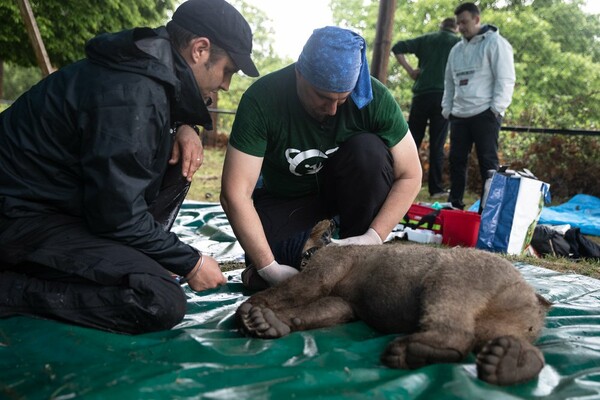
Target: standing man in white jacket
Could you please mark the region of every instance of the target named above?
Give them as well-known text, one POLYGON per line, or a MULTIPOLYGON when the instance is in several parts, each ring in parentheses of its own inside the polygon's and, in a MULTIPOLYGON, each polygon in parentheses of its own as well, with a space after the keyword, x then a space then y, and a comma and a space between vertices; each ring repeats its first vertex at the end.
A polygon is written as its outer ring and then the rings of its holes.
POLYGON ((512 48, 509 42, 499 34, 498 28, 490 24, 480 25, 480 9, 473 3, 463 3, 455 9, 458 27, 463 39, 452 48, 446 65, 444 94, 442 100, 442 115, 450 120, 451 131, 450 140, 450 169, 451 187, 448 201, 456 208, 464 209, 463 197, 466 185, 468 160, 471 148, 475 144, 482 180, 484 184, 489 170, 497 170, 499 165, 498 154, 498 138, 503 115, 511 102, 515 81, 515 74, 512 48))

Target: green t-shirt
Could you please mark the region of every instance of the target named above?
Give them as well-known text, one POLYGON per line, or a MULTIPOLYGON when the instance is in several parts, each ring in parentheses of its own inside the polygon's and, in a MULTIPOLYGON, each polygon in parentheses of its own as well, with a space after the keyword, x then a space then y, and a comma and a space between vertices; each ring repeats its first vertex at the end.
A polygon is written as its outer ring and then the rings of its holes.
POLYGON ((436 32, 426 34, 412 39, 397 42, 392 48, 393 54, 415 54, 418 59, 418 67, 421 71, 412 88, 414 95, 417 95, 432 92, 443 92, 444 88, 445 68, 450 51, 455 44, 462 39, 453 32, 448 30, 441 30, 436 32))
POLYGON ((265 76, 256 81, 243 95, 236 113, 229 142, 235 149, 251 155, 264 158, 261 172, 264 186, 272 194, 284 197, 297 197, 318 193, 320 181, 319 172, 327 158, 337 150, 339 145, 352 136, 359 133, 370 132, 379 135, 388 147, 394 146, 404 137, 408 130, 408 126, 398 105, 391 94, 383 84, 372 77, 373 101, 360 111, 351 99, 339 107, 336 115, 321 123, 312 118, 304 109, 297 95, 296 88, 295 63, 280 70, 265 76))

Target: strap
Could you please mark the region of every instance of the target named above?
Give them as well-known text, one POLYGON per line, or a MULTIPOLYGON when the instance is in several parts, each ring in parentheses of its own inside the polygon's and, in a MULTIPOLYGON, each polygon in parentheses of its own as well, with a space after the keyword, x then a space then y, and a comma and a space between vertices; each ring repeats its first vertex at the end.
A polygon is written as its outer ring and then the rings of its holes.
POLYGON ((441 210, 434 210, 428 214, 424 215, 417 223, 411 223, 408 214, 404 217, 407 222, 406 226, 411 228, 416 229, 422 226, 427 229, 432 229, 436 219, 440 215, 441 210))

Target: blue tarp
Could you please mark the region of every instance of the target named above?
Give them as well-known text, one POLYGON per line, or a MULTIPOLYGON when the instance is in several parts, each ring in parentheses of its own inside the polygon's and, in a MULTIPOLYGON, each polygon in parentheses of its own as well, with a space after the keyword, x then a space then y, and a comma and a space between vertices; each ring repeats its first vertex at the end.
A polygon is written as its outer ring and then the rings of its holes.
MULTIPOLYGON (((600 236, 600 199, 590 195, 578 194, 565 203, 556 206, 544 207, 540 216, 538 224, 555 225, 561 225, 568 224, 573 228, 580 228, 581 233, 587 235, 600 236)), ((477 212, 478 210, 480 201, 478 200, 467 210, 477 212)))
POLYGON ((556 206, 546 207, 542 211, 539 222, 540 224, 557 225, 569 224, 573 228, 580 228, 581 233, 588 235, 600 236, 600 198, 583 194, 578 194, 565 203, 556 206))

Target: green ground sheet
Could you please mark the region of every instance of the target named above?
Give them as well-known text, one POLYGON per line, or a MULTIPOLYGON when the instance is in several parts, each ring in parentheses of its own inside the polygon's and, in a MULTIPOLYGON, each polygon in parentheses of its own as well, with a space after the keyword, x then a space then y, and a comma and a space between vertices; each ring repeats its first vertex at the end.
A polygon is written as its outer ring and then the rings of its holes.
MULTIPOLYGON (((243 337, 236 330, 233 316, 236 309, 251 293, 242 287, 239 270, 227 272, 228 284, 218 289, 196 294, 185 286, 188 302, 188 312, 183 322, 170 331, 134 336, 115 334, 30 317, 16 317, 0 320, 0 399, 366 399, 600 399, 600 281, 576 274, 563 274, 526 264, 515 264, 539 293, 554 303, 538 343, 548 362, 538 378, 525 384, 499 388, 476 379, 474 356, 459 364, 441 364, 410 371, 388 369, 380 364, 379 355, 394 336, 377 333, 360 321, 331 328, 295 333, 278 340, 262 340, 243 337)), ((201 203, 185 203, 174 229, 181 238, 214 255, 220 260, 241 260, 242 254, 219 205, 201 203)))

